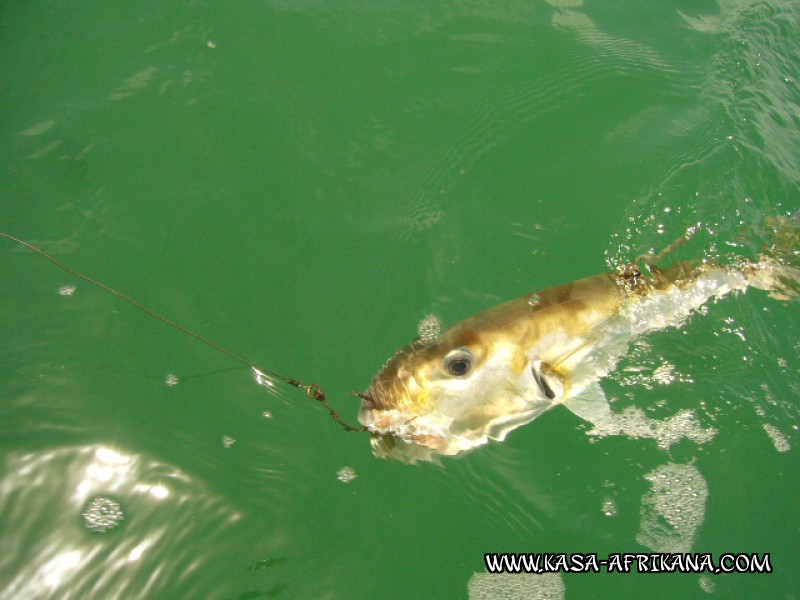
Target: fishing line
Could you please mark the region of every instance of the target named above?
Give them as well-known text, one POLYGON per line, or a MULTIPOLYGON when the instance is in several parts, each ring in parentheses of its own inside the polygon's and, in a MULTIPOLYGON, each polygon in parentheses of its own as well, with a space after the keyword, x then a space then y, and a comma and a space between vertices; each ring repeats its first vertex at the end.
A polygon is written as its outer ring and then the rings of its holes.
POLYGON ((293 378, 287 377, 261 368, 231 351, 195 332, 169 319, 158 314, 129 296, 70 268, 39 248, 25 241, 4 232, 0 231, 0 235, 29 249, 48 260, 68 273, 124 300, 151 317, 227 355, 237 361, 253 369, 259 382, 263 381, 264 376, 282 381, 290 385, 303 389, 309 397, 320 402, 329 412, 331 417, 339 423, 346 431, 367 431, 366 427, 354 427, 344 421, 339 415, 327 402, 324 390, 317 383, 305 384, 293 378))

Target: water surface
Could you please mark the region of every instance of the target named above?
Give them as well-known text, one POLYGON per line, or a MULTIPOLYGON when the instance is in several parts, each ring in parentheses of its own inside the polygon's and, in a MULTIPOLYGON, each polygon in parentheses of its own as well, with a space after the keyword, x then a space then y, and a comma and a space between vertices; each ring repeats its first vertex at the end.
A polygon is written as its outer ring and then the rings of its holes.
MULTIPOLYGON (((536 2, 476 3, 268 1, 241 7, 215 1, 130 5, 83 2, 6 5, 2 11, 0 111, 2 228, 271 371, 322 385, 343 416, 355 421, 356 399, 388 356, 414 336, 418 321, 433 312, 446 324, 533 290, 590 275, 668 245, 692 225, 699 233, 675 258, 696 258, 757 251, 765 216, 798 211, 800 181, 797 1, 610 3, 553 0, 536 2)), ((0 412, 0 595, 4 598, 415 598, 563 597, 567 598, 796 597, 800 592, 798 514, 798 308, 755 291, 720 301, 679 329, 644 339, 603 385, 617 412, 631 415, 632 426, 617 435, 587 435, 591 427, 564 410, 554 410, 499 443, 440 466, 411 467, 374 459, 365 436, 344 432, 298 389, 263 389, 236 363, 3 239, 0 251, 0 412), (484 552, 770 552, 771 575, 580 574, 486 578, 484 552)))

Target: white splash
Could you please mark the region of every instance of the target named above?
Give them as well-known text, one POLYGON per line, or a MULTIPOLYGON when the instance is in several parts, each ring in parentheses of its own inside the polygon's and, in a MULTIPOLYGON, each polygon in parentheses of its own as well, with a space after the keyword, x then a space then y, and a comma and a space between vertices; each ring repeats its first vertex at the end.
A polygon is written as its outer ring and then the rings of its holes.
POLYGON ((733 291, 744 291, 750 284, 743 274, 733 269, 725 270, 720 268, 704 273, 687 289, 682 289, 678 286, 672 286, 667 290, 650 293, 644 300, 630 303, 621 313, 630 323, 632 336, 637 336, 651 331, 665 329, 669 327, 678 327, 684 323, 688 317, 713 297, 720 298, 733 291))

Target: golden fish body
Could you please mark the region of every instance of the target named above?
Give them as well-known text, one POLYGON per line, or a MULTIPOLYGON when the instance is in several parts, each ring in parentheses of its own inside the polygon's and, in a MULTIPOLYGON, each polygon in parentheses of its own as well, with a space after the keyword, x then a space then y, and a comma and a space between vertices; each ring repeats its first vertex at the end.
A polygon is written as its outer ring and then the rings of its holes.
POLYGON ((680 325, 690 313, 711 298, 753 286, 770 290, 779 290, 786 271, 774 260, 767 259, 727 267, 679 262, 666 271, 652 266, 647 276, 635 268, 599 275, 525 295, 457 323, 432 342, 417 340, 401 349, 374 378, 362 400, 358 420, 371 431, 374 453, 408 462, 433 459, 438 455, 458 455, 494 440, 503 440, 510 431, 528 422, 560 403, 588 421, 597 422, 609 414, 608 404, 598 382, 626 352, 631 339, 648 331, 680 325))

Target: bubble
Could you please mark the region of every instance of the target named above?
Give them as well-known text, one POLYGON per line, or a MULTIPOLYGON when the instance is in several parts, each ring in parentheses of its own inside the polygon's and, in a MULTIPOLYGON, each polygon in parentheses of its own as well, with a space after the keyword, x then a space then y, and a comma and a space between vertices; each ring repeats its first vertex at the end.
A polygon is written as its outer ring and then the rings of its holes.
POLYGON ((213 49, 217 47, 217 43, 211 40, 206 41, 206 45, 209 49, 213 49))
POLYGON ((225 448, 229 448, 233 446, 236 442, 237 441, 233 438, 227 435, 224 435, 222 441, 223 445, 225 448))
POLYGON ((612 498, 606 498, 603 503, 602 507, 602 511, 605 516, 611 517, 615 517, 618 513, 616 505, 612 498))
POLYGON ((344 466, 337 471, 337 479, 344 483, 348 483, 352 482, 356 477, 357 479, 357 474, 353 468, 348 466, 344 466))
POLYGON ((76 290, 76 286, 72 285, 68 285, 58 288, 58 294, 62 296, 72 296, 76 290))
POLYGON ((535 293, 533 293, 528 296, 528 298, 527 302, 530 307, 535 307, 540 303, 541 299, 540 295, 535 293))
POLYGON ((273 414, 270 411, 266 410, 261 413, 263 418, 269 419, 273 418, 273 414))
POLYGON ((176 375, 172 374, 167 374, 165 380, 166 385, 172 387, 178 385, 179 381, 179 379, 176 375))
POLYGON ((85 527, 91 531, 99 533, 104 533, 119 526, 124 517, 121 507, 119 503, 109 498, 100 496, 93 499, 87 504, 82 514, 85 527))
POLYGON ((426 344, 434 343, 439 337, 441 329, 441 324, 438 318, 434 314, 429 314, 418 324, 418 333, 420 341, 426 344))

